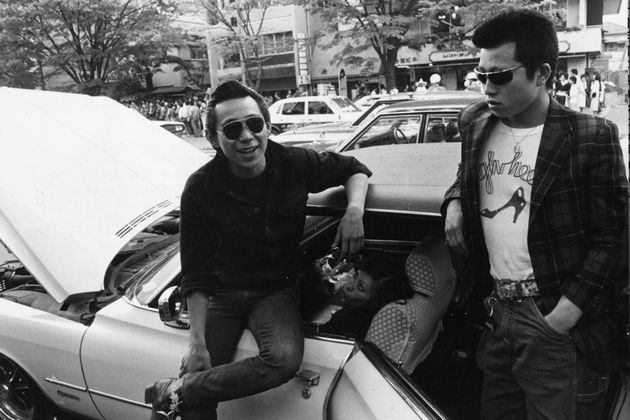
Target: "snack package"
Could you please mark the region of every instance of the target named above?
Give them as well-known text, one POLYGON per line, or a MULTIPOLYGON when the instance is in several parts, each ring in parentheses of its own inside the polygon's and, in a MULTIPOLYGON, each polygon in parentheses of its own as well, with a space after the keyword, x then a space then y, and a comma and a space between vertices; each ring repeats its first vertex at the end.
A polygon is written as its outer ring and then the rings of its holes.
POLYGON ((334 252, 314 261, 315 271, 319 274, 322 280, 333 285, 334 287, 334 292, 336 292, 349 280, 354 276, 354 268, 353 264, 344 259, 340 261, 337 261, 337 253, 334 252))

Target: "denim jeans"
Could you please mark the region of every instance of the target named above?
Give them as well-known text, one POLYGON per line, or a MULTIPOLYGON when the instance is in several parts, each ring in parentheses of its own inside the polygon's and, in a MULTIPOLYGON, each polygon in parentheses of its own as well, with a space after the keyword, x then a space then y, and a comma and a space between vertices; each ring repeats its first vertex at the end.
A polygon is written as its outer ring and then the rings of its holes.
POLYGON ((526 298, 520 301, 501 301, 493 294, 486 301, 486 308, 492 307, 494 330, 485 327, 477 352, 477 362, 483 371, 482 400, 482 416, 483 420, 496 419, 506 420, 515 419, 547 419, 552 420, 599 419, 602 415, 608 378, 604 375, 596 375, 578 356, 575 345, 569 333, 557 331, 547 323, 535 302, 535 298, 526 298), (488 300, 495 304, 489 306, 488 300))
POLYGON ((213 367, 208 370, 186 374, 182 391, 184 403, 191 409, 210 409, 214 414, 218 402, 249 396, 283 384, 293 378, 302 362, 304 343, 303 324, 298 308, 298 291, 296 285, 275 291, 266 291, 235 289, 219 289, 210 300, 207 313, 206 340, 213 367), (259 352, 256 356, 232 362, 233 355, 244 328, 248 328, 257 342, 259 352))

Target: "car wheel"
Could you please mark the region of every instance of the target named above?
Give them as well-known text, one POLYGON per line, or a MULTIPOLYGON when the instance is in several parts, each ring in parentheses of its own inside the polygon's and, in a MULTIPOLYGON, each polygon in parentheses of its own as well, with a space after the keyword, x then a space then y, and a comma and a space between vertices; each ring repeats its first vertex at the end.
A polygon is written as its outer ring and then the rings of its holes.
POLYGON ((54 412, 51 405, 34 383, 22 369, 12 361, 4 356, 0 355, 0 418, 11 420, 53 420, 54 412))

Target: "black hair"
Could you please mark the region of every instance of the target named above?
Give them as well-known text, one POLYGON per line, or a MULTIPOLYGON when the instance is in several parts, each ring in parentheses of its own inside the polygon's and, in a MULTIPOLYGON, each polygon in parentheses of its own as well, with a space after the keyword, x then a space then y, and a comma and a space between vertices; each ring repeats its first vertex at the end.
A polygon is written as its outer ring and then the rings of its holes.
POLYGON ((569 78, 573 83, 577 83, 577 79, 576 76, 573 75, 569 78))
POLYGON ((515 60, 526 66, 526 73, 529 80, 533 79, 536 68, 545 63, 551 67, 551 73, 546 83, 547 88, 552 88, 553 76, 557 68, 559 51, 557 35, 553 22, 545 15, 532 9, 515 8, 503 11, 481 24, 475 31, 472 38, 473 44, 479 48, 494 48, 509 42, 515 42, 515 60))
POLYGON ((392 258, 383 254, 373 254, 356 263, 355 268, 364 272, 374 279, 374 284, 369 305, 379 308, 390 302, 408 298, 413 295, 413 291, 410 286, 409 282, 404 270, 404 261, 396 261, 392 258))
POLYGON ((210 96, 210 100, 208 104, 206 116, 206 137, 211 143, 216 142, 217 138, 216 129, 217 129, 216 112, 216 106, 220 103, 232 99, 250 97, 254 99, 258 105, 262 115, 268 125, 270 121, 270 115, 267 105, 262 96, 252 89, 236 81, 228 81, 219 85, 210 96))

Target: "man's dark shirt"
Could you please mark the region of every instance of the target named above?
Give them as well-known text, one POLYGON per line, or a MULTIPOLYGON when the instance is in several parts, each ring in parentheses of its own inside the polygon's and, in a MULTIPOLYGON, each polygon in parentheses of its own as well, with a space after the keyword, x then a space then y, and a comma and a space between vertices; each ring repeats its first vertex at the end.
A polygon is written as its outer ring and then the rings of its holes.
POLYGON ((260 202, 259 194, 244 193, 235 186, 245 181, 234 179, 230 173, 228 159, 220 151, 215 158, 191 175, 185 187, 181 201, 181 232, 182 292, 185 296, 193 290, 200 290, 212 294, 217 287, 261 289, 275 289, 289 284, 299 269, 299 253, 298 248, 305 222, 305 211, 308 194, 322 191, 330 187, 342 185, 354 174, 361 173, 371 176, 370 170, 354 158, 333 153, 317 153, 311 150, 300 148, 286 148, 269 140, 266 152, 266 168, 263 177, 255 181, 265 186, 264 202, 260 202))

